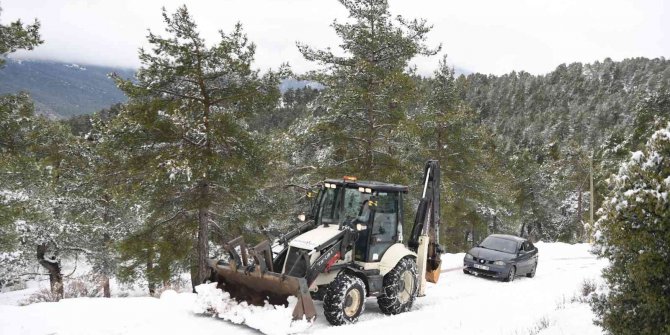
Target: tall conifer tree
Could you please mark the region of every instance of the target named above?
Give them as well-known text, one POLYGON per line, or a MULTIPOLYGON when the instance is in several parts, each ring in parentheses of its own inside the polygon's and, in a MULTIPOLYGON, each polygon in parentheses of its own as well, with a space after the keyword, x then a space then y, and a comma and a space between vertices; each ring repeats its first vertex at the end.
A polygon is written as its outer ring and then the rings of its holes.
POLYGON ((399 157, 399 123, 405 119, 408 103, 415 98, 415 87, 411 77, 412 71, 408 65, 413 57, 421 55, 428 56, 436 54, 440 48, 431 49, 424 43, 432 27, 423 20, 408 20, 400 16, 393 17, 389 11, 388 0, 339 0, 349 12, 349 21, 342 23, 335 21, 332 25, 341 40, 341 52, 334 52, 329 49, 320 50, 298 43, 299 50, 307 60, 317 62, 323 66, 312 78, 325 85, 324 98, 327 113, 317 121, 313 131, 318 133, 320 139, 318 145, 324 147, 327 154, 323 174, 354 173, 361 177, 401 182, 404 178, 399 157))
POLYGON ((114 132, 123 139, 126 170, 131 173, 130 179, 151 201, 154 221, 184 227, 193 232, 195 251, 194 285, 203 281, 208 275, 206 260, 209 256, 208 241, 214 214, 243 209, 245 200, 255 192, 255 187, 261 179, 266 161, 261 136, 249 130, 246 122, 255 112, 271 110, 276 104, 279 97, 279 73, 269 72, 262 76, 252 66, 256 49, 243 32, 241 24, 237 24, 230 33, 220 32, 220 40, 210 47, 200 35, 193 19, 185 6, 170 15, 163 9, 167 36, 163 37, 150 32, 148 38, 151 50, 140 50, 139 56, 142 63, 135 80, 126 80, 116 77, 118 85, 130 98, 129 105, 116 121, 114 132))

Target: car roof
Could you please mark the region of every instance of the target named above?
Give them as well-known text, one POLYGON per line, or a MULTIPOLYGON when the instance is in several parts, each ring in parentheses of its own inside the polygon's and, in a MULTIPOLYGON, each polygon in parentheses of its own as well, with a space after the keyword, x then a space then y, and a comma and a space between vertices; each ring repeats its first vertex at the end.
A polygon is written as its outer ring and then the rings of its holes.
POLYGON ((514 241, 519 242, 525 242, 526 240, 527 239, 523 238, 517 236, 504 234, 492 234, 488 236, 491 237, 493 237, 505 239, 514 241))
POLYGON ((345 186, 349 188, 356 188, 361 187, 370 188, 374 190, 385 192, 399 192, 408 193, 408 187, 403 185, 386 183, 375 181, 349 181, 341 179, 327 179, 323 182, 334 184, 340 186, 345 186))

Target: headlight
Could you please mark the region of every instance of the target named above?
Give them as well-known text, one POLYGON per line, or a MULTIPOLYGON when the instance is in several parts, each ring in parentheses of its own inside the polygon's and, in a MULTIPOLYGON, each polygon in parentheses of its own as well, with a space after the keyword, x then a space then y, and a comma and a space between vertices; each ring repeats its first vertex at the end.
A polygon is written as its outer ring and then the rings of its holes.
POLYGON ((465 259, 472 260, 473 258, 473 256, 471 254, 467 253, 466 252, 465 259))
POLYGON ((500 261, 496 261, 492 264, 497 265, 504 266, 505 264, 505 262, 503 261, 498 260, 500 261))

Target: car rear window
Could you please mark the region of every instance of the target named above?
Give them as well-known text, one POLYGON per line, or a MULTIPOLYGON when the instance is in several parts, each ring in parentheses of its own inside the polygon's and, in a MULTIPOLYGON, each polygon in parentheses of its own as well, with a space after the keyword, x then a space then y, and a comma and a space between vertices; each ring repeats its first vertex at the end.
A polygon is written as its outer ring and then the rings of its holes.
POLYGON ((517 253, 517 242, 511 240, 495 237, 488 237, 478 246, 486 248, 499 251, 509 253, 517 253))

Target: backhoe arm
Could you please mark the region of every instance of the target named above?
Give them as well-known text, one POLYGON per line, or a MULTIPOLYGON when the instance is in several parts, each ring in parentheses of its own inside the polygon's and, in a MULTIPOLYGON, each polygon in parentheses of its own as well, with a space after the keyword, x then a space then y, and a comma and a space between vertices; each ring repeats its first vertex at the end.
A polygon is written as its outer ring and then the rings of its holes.
POLYGON ((439 243, 440 211, 440 170, 438 161, 434 160, 430 160, 426 162, 424 170, 422 197, 419 204, 410 238, 408 242, 409 248, 417 253, 419 258, 418 263, 420 277, 419 295, 424 295, 426 280, 435 283, 437 282, 439 278, 441 261, 440 257, 443 251, 439 243))

